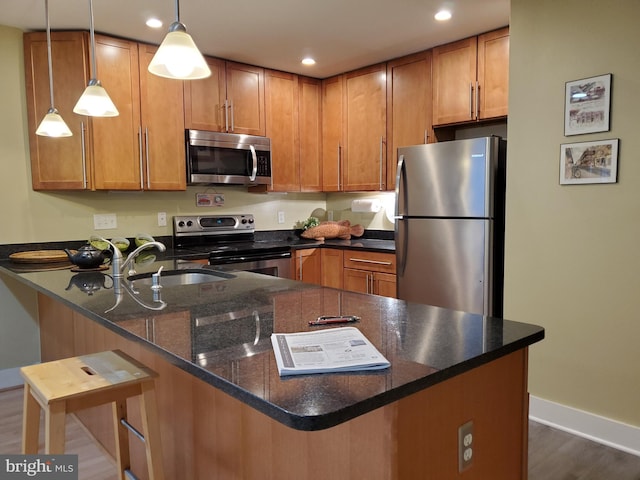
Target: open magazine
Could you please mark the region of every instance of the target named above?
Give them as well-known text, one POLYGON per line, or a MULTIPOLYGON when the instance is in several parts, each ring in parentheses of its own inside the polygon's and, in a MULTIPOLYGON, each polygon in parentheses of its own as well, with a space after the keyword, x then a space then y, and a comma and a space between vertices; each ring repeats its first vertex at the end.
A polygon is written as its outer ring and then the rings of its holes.
POLYGON ((358 371, 383 369, 389 367, 390 363, 356 327, 341 327, 314 331, 285 334, 272 333, 271 339, 280 376, 300 374, 358 371))

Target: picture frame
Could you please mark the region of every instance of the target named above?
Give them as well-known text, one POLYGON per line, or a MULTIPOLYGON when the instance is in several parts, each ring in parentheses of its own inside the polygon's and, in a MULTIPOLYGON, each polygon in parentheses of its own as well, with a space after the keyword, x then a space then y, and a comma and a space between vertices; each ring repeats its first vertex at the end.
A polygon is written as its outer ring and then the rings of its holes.
POLYGON ((561 144, 560 159, 560 185, 577 184, 617 183, 619 138, 595 141, 561 144))
POLYGON ((612 73, 566 82, 565 87, 565 136, 610 131, 610 113, 611 93, 612 73))

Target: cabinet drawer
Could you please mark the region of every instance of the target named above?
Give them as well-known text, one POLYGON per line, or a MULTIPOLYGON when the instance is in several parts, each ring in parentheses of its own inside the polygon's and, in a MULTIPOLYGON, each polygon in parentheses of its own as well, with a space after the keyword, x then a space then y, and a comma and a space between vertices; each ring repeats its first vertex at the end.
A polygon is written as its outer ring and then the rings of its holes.
POLYGON ((345 250, 344 253, 344 267, 349 268, 356 269, 379 272, 392 273, 396 273, 396 259, 395 254, 390 253, 370 252, 365 251, 345 250))

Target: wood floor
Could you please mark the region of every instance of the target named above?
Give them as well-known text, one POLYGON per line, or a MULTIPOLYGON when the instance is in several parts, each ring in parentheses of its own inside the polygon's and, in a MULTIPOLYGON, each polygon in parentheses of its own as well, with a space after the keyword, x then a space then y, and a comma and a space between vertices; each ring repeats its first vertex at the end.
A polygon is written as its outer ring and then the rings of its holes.
MULTIPOLYGON (((640 480, 640 458, 534 422, 530 422, 529 449, 529 480, 640 480)), ((79 457, 79 480, 117 480, 116 464, 93 439, 73 416, 67 416, 67 452, 77 453, 79 457)), ((21 450, 22 406, 23 388, 0 391, 0 454, 18 454, 21 450)), ((41 434, 41 452, 44 444, 41 434)))

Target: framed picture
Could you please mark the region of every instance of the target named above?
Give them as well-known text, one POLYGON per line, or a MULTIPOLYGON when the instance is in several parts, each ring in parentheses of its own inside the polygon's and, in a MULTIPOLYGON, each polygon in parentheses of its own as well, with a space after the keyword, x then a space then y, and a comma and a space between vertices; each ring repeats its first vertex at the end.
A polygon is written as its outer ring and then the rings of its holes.
POLYGON ((565 89, 565 136, 589 133, 610 131, 610 103, 612 74, 606 74, 599 76, 567 82, 565 89))
POLYGON ((617 183, 618 146, 619 139, 606 140, 565 144, 561 144, 560 163, 560 184, 617 183))

